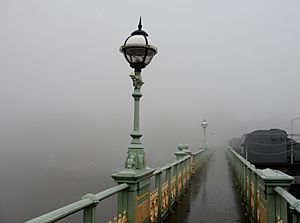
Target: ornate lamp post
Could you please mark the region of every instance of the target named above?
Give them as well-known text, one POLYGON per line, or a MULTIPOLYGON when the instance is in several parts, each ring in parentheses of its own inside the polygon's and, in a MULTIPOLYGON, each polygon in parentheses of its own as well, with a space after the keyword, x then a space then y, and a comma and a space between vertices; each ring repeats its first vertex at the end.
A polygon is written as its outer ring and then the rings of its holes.
POLYGON ((206 133, 205 132, 206 128, 208 125, 207 121, 204 119, 201 124, 203 128, 203 137, 204 135, 203 140, 203 146, 206 147, 206 133))
POLYGON ((133 82, 134 90, 132 95, 134 99, 134 119, 133 130, 131 134, 132 140, 128 150, 127 160, 126 161, 125 168, 130 169, 142 169, 146 167, 145 158, 145 154, 143 146, 140 140, 142 135, 139 129, 139 109, 140 99, 142 96, 141 92, 141 88, 144 83, 141 74, 141 70, 147 66, 151 61, 154 55, 157 54, 157 48, 153 46, 149 45, 148 38, 147 40, 148 34, 142 29, 141 18, 140 19, 137 31, 132 32, 130 36, 125 40, 124 44, 120 48, 120 52, 123 53, 125 58, 130 65, 134 70, 134 74, 130 75, 133 82))
POLYGON ((112 175, 112 176, 118 184, 126 183, 130 186, 126 191, 118 194, 118 213, 121 214, 127 209, 128 217, 128 222, 136 223, 139 222, 148 222, 149 216, 149 212, 143 211, 149 209, 150 195, 150 179, 155 169, 152 169, 146 166, 146 161, 144 148, 140 140, 142 135, 139 128, 139 112, 140 98, 142 97, 141 88, 144 83, 141 74, 141 70, 147 66, 151 61, 154 55, 157 54, 157 48, 148 44, 148 35, 142 28, 141 20, 140 18, 138 29, 131 34, 120 48, 120 52, 123 53, 126 60, 134 70, 134 73, 130 76, 133 82, 134 91, 132 95, 134 99, 134 117, 133 130, 131 134, 132 139, 128 149, 127 156, 124 169, 112 175))

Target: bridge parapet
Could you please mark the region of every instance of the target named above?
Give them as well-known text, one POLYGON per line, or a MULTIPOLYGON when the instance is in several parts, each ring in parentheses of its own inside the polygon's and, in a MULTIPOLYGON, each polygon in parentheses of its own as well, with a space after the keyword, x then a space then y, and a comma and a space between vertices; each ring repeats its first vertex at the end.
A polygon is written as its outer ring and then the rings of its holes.
POLYGON ((191 178, 207 160, 211 152, 209 149, 202 149, 193 153, 188 150, 188 145, 179 145, 179 153, 175 151, 176 161, 165 165, 165 166, 153 169, 147 168, 140 173, 134 172, 130 173, 131 169, 126 169, 112 176, 116 181, 118 185, 110 188, 97 194, 85 194, 82 199, 73 203, 33 219, 24 223, 49 223, 56 222, 80 211, 83 211, 83 223, 96 223, 96 209, 98 204, 103 200, 117 194, 117 215, 112 222, 117 223, 147 223, 162 222, 182 197, 189 184, 191 183, 191 178), (154 187, 152 190, 149 183, 154 182, 154 187))
POLYGON ((287 190, 291 183, 293 182, 294 178, 278 170, 266 169, 258 169, 232 149, 230 147, 227 154, 234 174, 235 180, 243 200, 248 214, 252 222, 265 223, 271 223, 300 222, 300 202, 290 194, 287 190))

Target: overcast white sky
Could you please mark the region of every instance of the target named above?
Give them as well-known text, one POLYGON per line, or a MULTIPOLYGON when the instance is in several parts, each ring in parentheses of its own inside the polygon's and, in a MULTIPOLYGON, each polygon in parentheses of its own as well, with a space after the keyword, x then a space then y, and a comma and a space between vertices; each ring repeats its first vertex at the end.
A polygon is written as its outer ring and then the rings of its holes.
MULTIPOLYGON (((300 74, 300 0, 170 0, 156 1, 130 0, 124 1, 78 0, 0 0, 0 164, 1 192, 0 221, 10 223, 23 221, 72 201, 75 197, 88 191, 97 192, 108 186, 109 174, 123 168, 132 128, 133 102, 131 95, 133 89, 129 74, 131 70, 118 49, 137 26, 140 15, 143 20, 143 27, 150 35, 151 44, 158 47, 159 53, 142 73, 145 84, 142 89, 141 114, 141 127, 148 165, 154 168, 174 159, 173 153, 179 143, 189 143, 192 151, 198 149, 203 143, 201 122, 205 116, 208 122, 207 133, 210 146, 258 129, 281 128, 290 131, 290 119, 300 116, 299 92, 300 74), (212 130, 216 132, 215 137, 211 135, 212 130)), ((295 123, 295 128, 300 134, 300 120, 295 123)))
MULTIPOLYGON (((0 92, 1 111, 0 120, 1 149, 9 152, 12 156, 22 150, 33 153, 37 150, 50 151, 59 150, 95 152, 100 150, 118 152, 124 160, 132 124, 132 84, 128 76, 131 70, 118 50, 128 35, 137 28, 138 18, 142 16, 144 29, 149 33, 152 44, 158 47, 159 52, 152 62, 143 72, 144 81, 141 111, 141 127, 147 154, 167 148, 171 151, 179 143, 189 143, 194 149, 202 144, 202 133, 201 122, 205 116, 208 122, 208 132, 216 131, 216 138, 224 140, 257 129, 282 128, 289 131, 290 119, 300 116, 299 91, 300 73, 300 2, 296 0, 262 0, 240 1, 236 0, 170 1, 127 1, 15 0, 1 0, 0 5, 0 92)), ((300 130, 300 122, 294 126, 300 130)))

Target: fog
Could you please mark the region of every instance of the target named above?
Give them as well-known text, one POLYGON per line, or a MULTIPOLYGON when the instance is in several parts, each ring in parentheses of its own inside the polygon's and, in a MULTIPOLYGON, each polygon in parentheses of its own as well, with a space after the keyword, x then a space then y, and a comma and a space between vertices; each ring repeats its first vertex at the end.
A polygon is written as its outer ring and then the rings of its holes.
MULTIPOLYGON (((290 119, 300 116, 300 106, 298 102, 300 75, 300 2, 295 0, 237 1, 233 0, 173 1, 116 1, 26 0, 1 0, 0 5, 0 159, 1 189, 0 222, 16 222, 31 218, 48 210, 78 199, 85 192, 97 192, 113 184, 110 174, 123 168, 132 127, 133 105, 131 96, 132 84, 129 76, 131 69, 119 51, 124 41, 137 27, 138 19, 142 16, 144 30, 148 32, 152 44, 158 47, 159 52, 152 62, 142 73, 145 84, 142 89, 141 112, 141 131, 149 166, 155 167, 173 159, 173 153, 179 143, 188 143, 192 150, 197 150, 203 143, 201 122, 205 117, 208 122, 207 133, 209 145, 223 144, 229 139, 257 129, 282 128, 290 132, 290 119), (83 182, 73 194, 72 179, 69 186, 55 182, 71 175, 79 177, 77 182, 83 182), (25 209, 29 204, 41 210, 31 212, 25 209), (12 217, 8 215, 9 210, 18 212, 12 217), (52 203, 56 196, 61 203, 52 203), (55 191, 67 191, 58 196, 55 191), (53 190, 54 182, 59 185, 53 190)), ((295 123, 295 131, 300 133, 300 123, 295 123)))

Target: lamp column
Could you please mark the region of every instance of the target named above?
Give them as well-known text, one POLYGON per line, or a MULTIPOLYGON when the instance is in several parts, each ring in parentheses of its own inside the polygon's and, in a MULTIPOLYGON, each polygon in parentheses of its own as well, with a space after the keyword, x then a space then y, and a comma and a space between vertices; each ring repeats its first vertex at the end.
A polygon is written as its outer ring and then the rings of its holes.
POLYGON ((207 147, 206 142, 206 130, 205 132, 207 125, 208 127, 208 124, 206 120, 204 119, 202 123, 201 124, 203 128, 203 147, 206 148, 207 147))
POLYGON ((140 132, 139 126, 140 108, 140 99, 142 96, 141 92, 141 88, 144 83, 142 80, 141 71, 142 70, 135 69, 134 74, 130 75, 131 78, 133 82, 134 90, 133 94, 132 95, 134 99, 134 113, 133 126, 133 130, 131 134, 132 140, 128 149, 127 160, 126 158, 125 168, 132 169, 142 169, 146 167, 146 162, 144 148, 142 143, 140 139, 143 136, 140 132))

